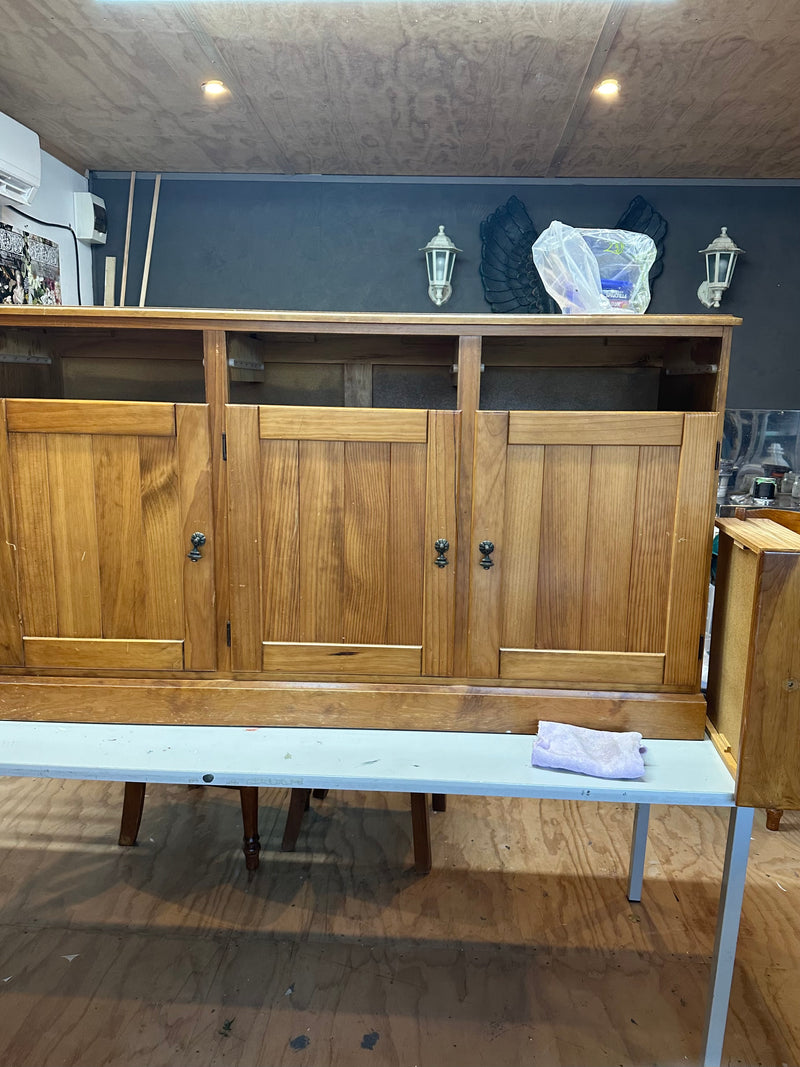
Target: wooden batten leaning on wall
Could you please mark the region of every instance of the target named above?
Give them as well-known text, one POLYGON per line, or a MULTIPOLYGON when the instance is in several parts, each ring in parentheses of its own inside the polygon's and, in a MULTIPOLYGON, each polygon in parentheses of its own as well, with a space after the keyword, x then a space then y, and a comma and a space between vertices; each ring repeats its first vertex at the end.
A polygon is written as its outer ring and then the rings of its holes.
POLYGON ((705 718, 698 653, 705 620, 716 466, 733 319, 720 316, 613 317, 394 315, 27 308, 0 310, 0 336, 5 349, 46 353, 48 367, 0 364, 0 716, 19 719, 363 727, 533 732, 540 717, 673 739, 702 737, 705 718))

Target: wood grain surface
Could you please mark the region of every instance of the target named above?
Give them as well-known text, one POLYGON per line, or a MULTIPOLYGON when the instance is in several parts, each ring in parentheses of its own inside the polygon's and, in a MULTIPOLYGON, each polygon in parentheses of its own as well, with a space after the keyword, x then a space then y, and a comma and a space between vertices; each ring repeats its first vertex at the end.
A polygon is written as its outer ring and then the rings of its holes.
POLYGON ((183 551, 178 556, 177 545, 183 550, 183 524, 180 507, 180 489, 176 438, 141 438, 139 442, 142 513, 144 571, 148 602, 148 631, 144 636, 154 639, 182 637, 184 632, 183 567, 183 551))
POLYGON ((636 495, 629 594, 627 649, 645 652, 657 652, 664 649, 665 643, 674 520, 680 454, 678 448, 642 446, 640 450, 636 495))
POLYGON ((173 436, 175 432, 175 414, 173 405, 167 404, 120 401, 24 400, 8 400, 7 405, 7 422, 9 432, 30 432, 76 434, 90 434, 95 433, 146 436, 173 436))
POLYGON ((743 548, 723 533, 720 537, 715 590, 712 629, 713 636, 709 659, 708 685, 709 719, 728 744, 734 760, 738 760, 749 700, 755 650, 755 634, 758 623, 757 601, 763 560, 760 553, 743 548))
POLYGON ((424 550, 421 560, 424 586, 423 607, 423 674, 446 677, 453 675, 455 650, 455 596, 457 577, 453 561, 460 559, 458 544, 458 473, 461 412, 431 411, 429 415, 428 449, 426 459, 426 502, 424 550), (450 565, 440 568, 433 563, 436 556, 435 542, 440 539, 448 540, 450 546, 447 555, 450 565))
POLYGON ((259 670, 261 663, 262 621, 261 572, 264 548, 261 539, 260 478, 261 474, 258 427, 258 408, 250 405, 229 405, 226 414, 228 461, 227 469, 230 588, 231 630, 231 662, 234 670, 259 670))
POLYGON ((366 679, 354 681, 262 681, 175 679, 40 677, 24 678, 0 675, 0 718, 49 721, 72 720, 256 726, 276 725, 307 726, 378 727, 402 729, 535 732, 540 718, 611 730, 639 730, 644 736, 687 740, 703 738, 707 707, 701 693, 602 691, 566 687, 562 689, 479 685, 472 680, 458 680, 452 685, 366 679))
POLYGON ((504 532, 506 497, 506 465, 508 446, 509 414, 505 412, 477 412, 475 419, 476 429, 473 480, 473 502, 469 560, 469 649, 467 674, 478 677, 496 677, 499 671, 499 659, 504 607, 502 597, 506 547, 504 532), (481 567, 480 562, 484 555, 478 545, 487 541, 495 546, 489 558, 493 565, 487 568, 481 567))
POLYGON ((469 612, 469 593, 473 480, 476 422, 476 415, 480 407, 480 392, 483 351, 482 338, 478 336, 459 337, 458 348, 456 409, 461 412, 457 509, 457 533, 455 558, 456 574, 454 637, 455 651, 453 665, 454 674, 462 676, 467 674, 469 612))
POLYGON ((467 9, 434 7, 423 20, 414 5, 354 7, 345 23, 323 5, 310 25, 295 9, 279 7, 267 26, 244 0, 221 8, 193 0, 169 8, 95 8, 75 0, 40 0, 27 12, 10 2, 5 5, 7 112, 39 132, 47 148, 76 169, 290 174, 688 177, 707 178, 794 178, 798 163, 795 56, 800 38, 796 8, 790 0, 766 0, 756 8, 742 0, 730 0, 724 19, 700 0, 638 6, 602 0, 580 5, 554 0, 542 9, 509 2, 489 20, 467 9), (200 100, 198 80, 205 70, 223 79, 230 91, 216 100, 200 100), (603 99, 590 92, 602 75, 611 73, 623 83, 624 101, 603 99), (737 77, 742 69, 752 70, 752 86, 737 77))
POLYGON ((47 438, 43 435, 12 435, 8 441, 12 465, 13 490, 16 504, 18 560, 20 587, 20 604, 25 625, 29 633, 44 636, 59 636, 50 512, 50 494, 47 465, 47 438))
POLYGON ((227 640, 227 623, 230 617, 230 589, 228 579, 228 488, 223 446, 229 390, 226 337, 224 331, 205 331, 202 336, 203 344, 203 363, 205 383, 205 399, 209 406, 211 445, 211 491, 214 514, 214 526, 215 536, 212 548, 214 554, 217 640, 217 666, 220 671, 230 670, 231 650, 227 640))
POLYGON ((177 453, 182 540, 174 546, 174 562, 181 560, 184 614, 184 664, 187 670, 213 670, 216 666, 217 635, 214 605, 216 589, 214 559, 215 530, 212 503, 212 460, 209 430, 209 406, 195 405, 176 405, 177 453), (195 563, 187 557, 192 546, 191 537, 194 532, 204 533, 207 542, 199 548, 202 558, 195 563))
POLYGON ((0 591, 0 663, 7 665, 22 663, 22 655, 17 557, 16 530, 12 489, 12 474, 5 414, 5 400, 0 399, 0 591))
POLYGON ((509 444, 591 444, 614 445, 681 445, 685 417, 679 412, 592 412, 590 419, 585 412, 539 412, 515 411, 510 414, 508 440, 509 444))
POLYGON ((271 407, 263 406, 259 408, 260 436, 264 439, 288 439, 330 441, 388 441, 425 442, 427 438, 427 414, 425 410, 330 408, 300 407, 271 407))
POLYGON ((664 680, 666 684, 693 685, 699 680, 701 663, 696 644, 705 630, 713 525, 713 517, 716 482, 712 463, 717 437, 717 418, 715 414, 691 413, 685 416, 685 428, 679 469, 672 555, 664 680))
POLYGON ((421 647, 406 646, 308 643, 304 644, 283 642, 275 643, 265 642, 263 646, 263 667, 265 671, 291 673, 297 671, 326 674, 377 674, 420 675, 421 647))
POLYGON ((739 758, 739 775, 737 781, 737 803, 775 808, 800 808, 800 760, 796 757, 800 746, 800 685, 800 650, 797 639, 797 621, 800 616, 800 554, 767 552, 762 557, 757 617, 739 758))
MULTIPOLYGON (((485 1067, 669 1065, 698 1063, 725 841, 725 817, 720 811, 665 807, 652 809, 642 903, 629 904, 624 893, 632 815, 627 805, 448 797, 447 813, 431 815, 432 871, 426 878, 414 874, 408 795, 335 792, 310 803, 294 854, 280 853, 289 789, 262 789, 259 796, 260 870, 248 881, 240 849, 241 815, 236 790, 157 785, 148 789, 137 848, 117 847, 123 784, 4 779, 0 784, 0 858, 4 880, 0 928, 4 1008, 0 1060, 16 1067, 72 1067, 101 1062, 110 1067, 160 1067, 189 1062, 205 1067, 281 1064, 390 1067, 399 1063, 485 1067)), ((723 1062, 780 1065, 800 1062, 800 990, 794 978, 799 945, 800 816, 787 812, 780 833, 770 833, 755 819, 723 1062)))
POLYGON ((781 809, 800 809, 800 771, 797 758, 800 660, 797 651, 796 622, 800 605, 800 545, 792 551, 774 549, 771 534, 772 522, 755 522, 747 532, 751 541, 763 532, 762 547, 745 547, 736 539, 740 526, 749 527, 748 521, 721 529, 708 682, 709 718, 730 747, 731 755, 737 763, 737 801, 742 804, 781 809))
POLYGON ((57 668, 80 668, 89 667, 139 671, 144 670, 182 670, 184 665, 184 650, 182 641, 167 641, 122 639, 49 638, 23 637, 26 666, 32 667, 57 668))
POLYGON ((541 651, 513 649, 500 649, 500 674, 502 678, 530 679, 532 684, 563 684, 569 682, 587 684, 611 683, 620 685, 637 684, 661 684, 664 662, 664 654, 642 653, 630 653, 614 651, 601 653, 569 650, 555 651, 541 651))
POLYGON ((415 314, 384 312, 324 312, 281 310, 274 311, 180 308, 116 308, 31 305, 0 308, 0 327, 21 326, 51 327, 56 326, 180 330, 233 330, 308 334, 318 328, 326 333, 347 335, 374 334, 376 325, 387 336, 410 334, 421 336, 471 336, 476 335, 513 337, 552 336, 554 326, 559 337, 674 338, 725 337, 730 327, 741 324, 742 319, 726 314, 625 316, 615 315, 536 315, 453 314, 446 312, 415 314))

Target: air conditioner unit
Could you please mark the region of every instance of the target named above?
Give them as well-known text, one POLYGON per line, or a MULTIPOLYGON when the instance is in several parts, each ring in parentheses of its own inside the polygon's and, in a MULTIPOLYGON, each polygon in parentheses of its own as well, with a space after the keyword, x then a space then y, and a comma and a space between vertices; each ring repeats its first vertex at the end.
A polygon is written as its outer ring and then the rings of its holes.
POLYGON ((41 155, 38 135, 13 119, 0 112, 0 197, 24 204, 30 203, 39 187, 41 180, 41 155))

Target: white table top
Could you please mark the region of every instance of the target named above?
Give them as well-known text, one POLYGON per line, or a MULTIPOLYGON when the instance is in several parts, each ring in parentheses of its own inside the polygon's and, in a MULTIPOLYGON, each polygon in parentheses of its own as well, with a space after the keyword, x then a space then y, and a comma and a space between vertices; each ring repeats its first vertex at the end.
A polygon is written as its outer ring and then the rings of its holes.
POLYGON ((694 741, 645 740, 645 777, 632 781, 609 780, 530 766, 532 739, 531 735, 374 730, 129 725, 0 721, 0 775, 10 776, 170 783, 346 789, 518 797, 540 797, 654 804, 661 803, 734 807, 734 781, 709 739, 694 741))

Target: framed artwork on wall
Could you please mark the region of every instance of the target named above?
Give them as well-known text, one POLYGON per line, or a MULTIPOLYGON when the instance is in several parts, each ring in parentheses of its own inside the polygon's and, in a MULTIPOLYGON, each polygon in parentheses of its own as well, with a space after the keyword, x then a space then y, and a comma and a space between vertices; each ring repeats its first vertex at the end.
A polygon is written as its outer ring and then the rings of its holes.
POLYGON ((58 305, 62 303, 60 276, 59 248, 56 243, 40 236, 19 230, 7 224, 0 223, 0 304, 21 305, 58 305))

